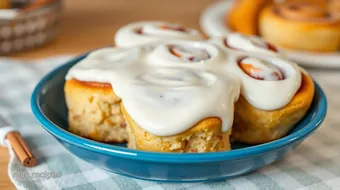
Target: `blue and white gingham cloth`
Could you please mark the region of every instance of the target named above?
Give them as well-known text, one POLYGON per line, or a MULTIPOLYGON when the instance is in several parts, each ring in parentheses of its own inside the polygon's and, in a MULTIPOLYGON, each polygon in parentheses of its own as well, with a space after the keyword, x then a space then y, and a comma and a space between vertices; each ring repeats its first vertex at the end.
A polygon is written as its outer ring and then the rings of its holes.
POLYGON ((246 190, 259 189, 340 189, 340 74, 340 70, 329 70, 325 71, 308 70, 324 89, 327 95, 329 103, 329 112, 323 126, 283 160, 268 166, 253 173, 236 178, 217 182, 203 183, 161 183, 138 180, 109 173, 93 166, 75 157, 65 149, 49 134, 40 127, 31 112, 29 102, 31 93, 38 80, 52 68, 69 58, 60 57, 33 61, 22 61, 6 59, 0 59, 0 114, 9 119, 19 130, 27 143, 38 160, 38 165, 32 168, 24 168, 10 150, 11 157, 7 172, 15 186, 19 189, 105 189, 169 189, 173 190, 180 189, 184 190, 189 189, 242 189, 246 190), (43 173, 51 175, 35 176, 43 173))

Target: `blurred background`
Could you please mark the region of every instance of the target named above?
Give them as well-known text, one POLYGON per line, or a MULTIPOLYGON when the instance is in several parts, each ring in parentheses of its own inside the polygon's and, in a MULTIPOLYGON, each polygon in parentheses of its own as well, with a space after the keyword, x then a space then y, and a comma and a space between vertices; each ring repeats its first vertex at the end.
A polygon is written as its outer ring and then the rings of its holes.
POLYGON ((120 27, 130 22, 140 20, 163 20, 178 23, 191 28, 199 29, 199 20, 201 12, 212 2, 209 0, 202 0, 198 1, 190 0, 185 1, 175 0, 170 1, 160 0, 126 0, 122 1, 114 0, 103 0, 99 1, 87 0, 14 0, 1 0, 3 9, 1 10, 0 15, 7 18, 2 19, 0 26, 1 43, 0 46, 2 56, 6 56, 18 58, 38 58, 54 56, 64 54, 77 54, 100 47, 113 44, 113 38, 116 30, 120 27), (17 12, 15 17, 13 9, 17 12), (9 30, 11 34, 8 34, 9 30))

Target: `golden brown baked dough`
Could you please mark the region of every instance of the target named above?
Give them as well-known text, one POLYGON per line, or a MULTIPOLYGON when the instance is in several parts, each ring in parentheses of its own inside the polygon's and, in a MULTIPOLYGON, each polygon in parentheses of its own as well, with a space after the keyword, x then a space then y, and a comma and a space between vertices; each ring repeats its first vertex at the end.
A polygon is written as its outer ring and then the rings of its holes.
POLYGON ((176 135, 170 136, 166 136, 162 137, 153 135, 147 132, 138 125, 129 115, 125 110, 123 104, 121 107, 127 122, 127 129, 129 136, 129 140, 128 147, 134 149, 150 151, 163 152, 210 152, 231 150, 229 137, 231 132, 231 128, 228 132, 221 132, 221 127, 222 121, 218 118, 213 117, 205 119, 199 122, 191 128, 186 131, 176 135))
POLYGON ((84 137, 103 142, 122 142, 127 140, 126 125, 120 110, 120 106, 121 100, 114 93, 110 84, 83 82, 72 79, 73 80, 67 80, 64 87, 66 102, 68 109, 68 113, 69 129, 71 132, 84 137))
POLYGON ((340 1, 338 0, 328 0, 330 1, 328 5, 329 10, 331 11, 333 16, 340 17, 340 1))
POLYGON ((260 12, 264 6, 272 2, 272 0, 235 0, 232 8, 228 14, 226 16, 226 20, 229 27, 233 30, 244 34, 253 35, 258 34, 258 17, 260 12))
POLYGON ((309 1, 303 0, 293 0, 282 3, 267 5, 262 11, 259 18, 259 25, 260 35, 266 40, 274 44, 285 48, 308 51, 326 52, 335 51, 339 48, 340 42, 340 25, 339 12, 337 12, 336 3, 333 2, 333 5, 327 1, 323 0, 313 0, 309 1))
POLYGON ((258 109, 254 107, 250 104, 241 96, 235 105, 235 114, 233 128, 232 139, 240 142, 252 144, 257 144, 269 142, 280 138, 286 135, 297 122, 305 115, 311 104, 314 94, 314 84, 310 76, 307 75, 307 73, 302 72, 302 80, 301 87, 293 98, 288 105, 283 108, 277 110, 271 111, 266 111, 258 109))

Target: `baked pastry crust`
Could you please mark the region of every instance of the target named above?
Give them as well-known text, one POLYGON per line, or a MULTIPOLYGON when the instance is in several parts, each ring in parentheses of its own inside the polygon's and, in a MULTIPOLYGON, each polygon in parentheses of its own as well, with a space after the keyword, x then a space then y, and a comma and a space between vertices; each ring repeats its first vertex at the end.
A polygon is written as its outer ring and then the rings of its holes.
POLYGON ((129 137, 128 147, 134 149, 149 151, 162 152, 208 152, 225 151, 231 149, 230 142, 229 138, 231 133, 231 129, 226 132, 221 132, 221 126, 222 122, 219 118, 213 117, 204 119, 200 121, 191 128, 186 131, 176 135, 170 136, 156 136, 149 133, 139 126, 130 116, 126 111, 123 105, 121 107, 127 122, 127 130, 129 137))
POLYGON ((263 7, 272 2, 272 0, 236 0, 232 8, 228 14, 226 14, 226 20, 229 27, 233 30, 241 33, 250 35, 254 35, 258 34, 258 18, 259 14, 263 7))
POLYGON ((110 143, 117 142, 123 142, 127 140, 126 125, 120 110, 120 106, 121 100, 114 93, 110 84, 88 82, 84 82, 73 79, 66 81, 64 88, 66 102, 68 109, 68 113, 69 131, 78 135, 98 141, 110 143))
MULTIPOLYGON (((259 17, 259 27, 260 35, 266 40, 276 45, 289 49, 293 49, 306 51, 327 52, 335 51, 339 48, 340 42, 340 20, 334 13, 334 18, 329 16, 329 13, 326 5, 322 4, 322 1, 313 1, 315 7, 313 8, 310 1, 308 5, 309 7, 304 8, 303 13, 300 14, 298 6, 295 11, 293 6, 298 2, 294 1, 292 5, 287 5, 288 1, 286 5, 274 4, 267 6, 263 9, 259 17), (291 6, 292 11, 286 6, 291 6)), ((306 3, 306 1, 301 1, 301 3, 306 3)))
POLYGON ((300 88, 289 104, 282 108, 277 110, 271 111, 266 111, 258 109, 254 107, 249 103, 241 95, 235 106, 235 114, 233 128, 232 139, 236 141, 251 144, 257 144, 269 142, 280 138, 286 135, 299 120, 305 115, 311 104, 313 99, 314 93, 314 84, 310 76, 308 76, 306 72, 302 72, 302 82, 300 88))

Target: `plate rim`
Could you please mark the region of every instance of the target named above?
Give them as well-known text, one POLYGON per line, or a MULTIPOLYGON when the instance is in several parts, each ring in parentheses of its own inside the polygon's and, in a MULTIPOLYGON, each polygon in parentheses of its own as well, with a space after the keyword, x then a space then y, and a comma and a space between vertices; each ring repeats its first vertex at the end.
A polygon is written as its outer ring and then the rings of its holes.
MULTIPOLYGON (((222 19, 220 15, 225 15, 233 0, 221 0, 212 3, 203 10, 200 15, 199 25, 202 30, 208 37, 221 36, 225 35, 230 32, 230 28, 225 26, 225 21, 221 22, 225 17, 222 19)), ((286 55, 289 59, 293 60, 304 66, 308 67, 319 68, 324 68, 328 69, 335 68, 340 69, 340 51, 333 53, 335 52, 316 53, 306 52, 295 50, 281 49, 286 55)))
POLYGON ((55 137, 79 148, 87 149, 87 150, 110 156, 121 157, 129 159, 154 162, 179 163, 192 163, 215 162, 243 159, 257 155, 268 153, 302 140, 306 138, 314 132, 318 128, 325 118, 327 111, 327 102, 325 94, 319 85, 314 80, 315 88, 315 92, 319 97, 318 101, 312 103, 311 110, 313 107, 313 115, 311 121, 301 129, 291 134, 271 142, 253 146, 252 147, 220 152, 200 153, 168 153, 152 152, 137 150, 116 146, 95 141, 78 136, 58 126, 51 121, 43 113, 39 104, 39 100, 42 96, 45 85, 48 81, 52 80, 55 75, 83 59, 89 53, 86 53, 63 64, 51 71, 42 78, 34 88, 31 98, 31 108, 34 115, 43 128, 55 137))

